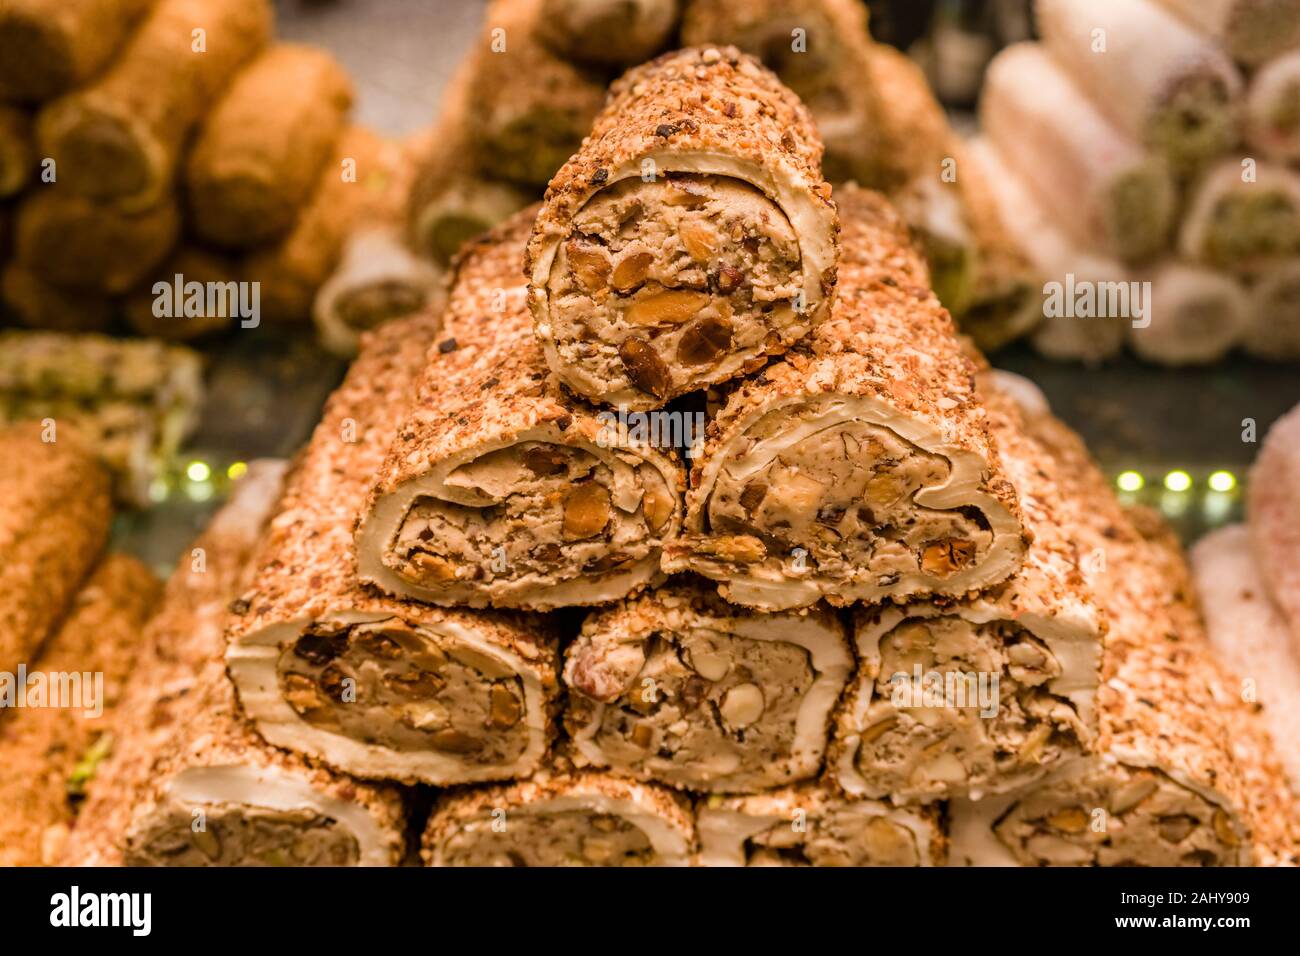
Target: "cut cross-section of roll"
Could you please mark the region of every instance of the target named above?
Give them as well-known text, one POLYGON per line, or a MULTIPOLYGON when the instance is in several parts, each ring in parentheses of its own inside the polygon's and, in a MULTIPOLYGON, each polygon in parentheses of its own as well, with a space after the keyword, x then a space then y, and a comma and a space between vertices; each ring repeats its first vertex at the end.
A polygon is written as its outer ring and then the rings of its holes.
POLYGON ((755 59, 732 48, 699 47, 676 52, 631 70, 612 86, 606 106, 579 152, 553 178, 527 250, 531 304, 548 365, 569 387, 591 400, 640 409, 657 407, 674 396, 731 379, 801 340, 826 314, 834 286, 838 223, 820 168, 822 148, 806 108, 755 59))
POLYGON ((438 604, 546 609, 616 600, 658 578, 661 547, 679 531, 683 469, 674 453, 652 445, 645 423, 599 412, 572 397, 549 375, 527 311, 519 265, 535 208, 524 210, 464 252, 452 281, 444 338, 431 352, 410 408, 399 425, 356 536, 359 578, 393 594, 438 604))
POLYGON ((829 716, 850 674, 852 659, 840 621, 826 610, 766 615, 731 607, 703 588, 684 585, 664 588, 590 617, 566 652, 565 681, 569 694, 566 722, 577 762, 693 790, 748 792, 813 777, 819 771, 826 747, 829 716))
POLYGON ((1058 767, 1045 778, 1015 793, 949 803, 952 858, 957 863, 980 865, 1249 865, 1296 861, 1293 796, 1259 715, 1242 698, 1241 688, 1212 658, 1179 552, 1143 536, 1124 513, 1078 437, 1052 417, 1032 416, 1029 428, 1055 458, 1061 483, 1086 505, 1073 533, 1081 548, 1104 559, 1079 562, 1079 571, 1096 595, 1108 622, 1097 703, 1099 733, 1095 753, 1058 767))
POLYGON ((1215 267, 1248 274, 1260 273, 1300 254, 1300 173, 1286 166, 1247 160, 1227 159, 1212 167, 1196 185, 1179 233, 1179 250, 1182 256, 1215 267))
POLYGON ((925 266, 908 241, 906 227, 878 195, 847 189, 839 199, 846 227, 839 296, 831 316, 814 334, 811 350, 770 366, 731 392, 692 468, 685 534, 665 550, 665 571, 691 570, 716 580, 726 600, 768 611, 810 605, 822 597, 837 605, 926 594, 960 595, 1006 579, 1021 562, 1027 542, 1013 487, 1004 474, 973 380, 973 367, 963 353, 951 320, 925 285, 925 266))
POLYGON ((809 784, 762 794, 739 797, 710 796, 698 806, 696 820, 700 843, 699 866, 815 866, 838 867, 943 865, 947 846, 939 810, 935 806, 897 807, 881 801, 846 799, 819 785, 809 784))
POLYGON ((683 797, 663 788, 593 772, 571 774, 545 772, 533 779, 509 785, 474 789, 446 795, 437 804, 423 834, 421 856, 429 866, 688 866, 696 843, 690 806, 683 797))
POLYGON ((1034 540, 1021 568, 1007 581, 977 597, 955 602, 916 602, 859 609, 855 617, 855 643, 861 665, 837 721, 829 765, 833 777, 846 794, 907 801, 1007 792, 1092 749, 1096 735, 1095 703, 1104 630, 1102 615, 1078 574, 1071 528, 1077 525, 1074 506, 1062 500, 1053 460, 1028 437, 1011 399, 997 392, 991 383, 983 390, 992 428, 1010 479, 1015 483, 1034 540))
POLYGON ((233 607, 226 660, 246 714, 269 743, 311 756, 354 775, 443 785, 514 778, 533 772, 548 748, 557 686, 557 643, 546 622, 494 613, 439 609, 376 595, 356 582, 351 553, 353 523, 420 371, 438 326, 437 318, 424 315, 389 323, 367 339, 287 485, 279 514, 257 559, 254 583, 233 607))

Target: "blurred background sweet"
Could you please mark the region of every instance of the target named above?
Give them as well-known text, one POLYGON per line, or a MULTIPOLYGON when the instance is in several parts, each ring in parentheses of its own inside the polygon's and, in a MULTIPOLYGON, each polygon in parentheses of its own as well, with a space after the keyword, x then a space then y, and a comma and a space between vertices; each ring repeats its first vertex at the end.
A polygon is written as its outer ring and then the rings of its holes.
MULTIPOLYGON (((1266 427, 1295 402, 1300 326, 1300 0, 446 0, 0 0, 0 302, 9 330, 0 348, 70 368, 135 336, 172 342, 139 361, 196 368, 187 405, 165 428, 111 390, 78 398, 81 419, 94 421, 121 500, 139 509, 119 518, 119 533, 140 552, 167 556, 189 537, 248 458, 293 453, 366 329, 439 300, 445 268, 462 243, 540 196, 550 175, 579 144, 611 81, 629 66, 684 43, 732 43, 760 55, 811 108, 827 147, 826 174, 886 191, 904 213, 931 260, 937 292, 969 335, 1002 366, 1035 381, 1061 416, 1081 430, 1128 498, 1160 507, 1188 535, 1241 516, 1239 481, 1266 427)), ((64 378, 29 379, 6 408, 67 407, 64 378)))

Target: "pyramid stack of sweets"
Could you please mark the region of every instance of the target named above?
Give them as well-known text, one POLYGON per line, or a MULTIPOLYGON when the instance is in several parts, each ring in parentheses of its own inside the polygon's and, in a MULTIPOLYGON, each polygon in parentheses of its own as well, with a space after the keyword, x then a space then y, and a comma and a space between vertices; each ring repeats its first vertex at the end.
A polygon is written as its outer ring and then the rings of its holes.
POLYGON ((1144 359, 1168 365, 1209 364, 1238 349, 1261 358, 1287 361, 1300 357, 1300 316, 1294 299, 1300 271, 1300 5, 1294 0, 1037 0, 1040 41, 1015 45, 998 53, 988 71, 979 109, 984 139, 971 149, 974 164, 992 187, 1002 221, 1043 284, 1043 312, 1030 337, 1040 352, 1053 357, 1096 362, 1127 346, 1144 359), (1047 283, 1059 283, 1073 300, 1066 309, 1046 304, 1047 283))
POLYGON ((1216 664, 1190 598, 1187 570, 1160 530, 1125 514, 1076 438, 1022 388, 1011 392, 964 347, 901 218, 879 194, 824 182, 821 144, 807 108, 754 58, 732 47, 699 46, 664 55, 622 76, 578 152, 556 174, 543 204, 525 208, 464 248, 450 270, 446 305, 362 334, 358 357, 280 489, 237 502, 198 543, 210 572, 177 571, 149 634, 158 677, 126 702, 137 726, 95 779, 63 858, 157 865, 298 863, 471 865, 940 865, 945 863, 1214 864, 1289 862, 1295 847, 1286 780, 1262 724, 1216 664), (689 447, 643 425, 708 420, 689 447), (411 820, 410 786, 436 787, 428 819, 411 820))
MULTIPOLYGON (((330 55, 312 47, 275 41, 270 0, 8 0, 0 9, 0 202, 12 236, 0 273, 0 302, 17 324, 53 331, 102 331, 122 323, 139 334, 178 340, 198 339, 238 325, 310 322, 314 295, 342 260, 346 236, 365 225, 393 227, 400 217, 412 167, 405 149, 349 122, 353 96, 350 78, 330 55)), ((373 291, 359 305, 342 302, 346 315, 372 307, 373 291)), ((417 294, 426 295, 430 286, 422 275, 417 294)))

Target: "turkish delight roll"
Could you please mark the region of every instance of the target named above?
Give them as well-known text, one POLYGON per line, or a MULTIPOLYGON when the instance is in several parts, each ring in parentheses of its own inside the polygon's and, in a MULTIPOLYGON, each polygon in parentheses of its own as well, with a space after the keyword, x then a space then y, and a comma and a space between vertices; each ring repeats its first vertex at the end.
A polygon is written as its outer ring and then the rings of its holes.
POLYGON ((356 543, 359 578, 389 593, 441 605, 515 607, 536 610, 617 600, 659 578, 660 550, 679 530, 684 473, 678 457, 660 446, 685 436, 685 429, 664 428, 598 411, 568 394, 548 372, 532 327, 518 266, 536 207, 524 210, 463 252, 451 283, 444 338, 431 351, 415 392, 414 404, 396 424, 396 435, 362 516, 356 543))
MULTIPOLYGON (((147 567, 124 554, 107 555, 75 597, 65 618, 28 669, 28 681, 39 674, 48 684, 51 696, 38 704, 28 703, 0 723, 0 759, 7 770, 0 782, 0 797, 7 809, 0 819, 0 866, 52 865, 57 861, 88 777, 94 773, 96 761, 111 749, 117 709, 141 644, 141 632, 162 588, 147 567)), ((30 686, 19 690, 30 695, 30 686)))
POLYGON ((531 305, 548 364, 565 384, 588 399, 635 409, 656 408, 675 396, 737 377, 801 340, 827 313, 835 282, 839 223, 820 169, 822 146, 807 110, 759 61, 731 47, 678 50, 632 70, 615 83, 589 138, 552 181, 528 247, 531 305))
POLYGON ((1249 313, 1241 341, 1242 348, 1253 357, 1276 361, 1292 361, 1300 358, 1300 258, 1293 258, 1262 271, 1249 290, 1249 313))
POLYGON ((1296 651, 1300 654, 1300 566, 1297 562, 1300 548, 1300 409, 1298 405, 1275 422, 1269 430, 1251 471, 1249 485, 1248 520, 1257 566, 1272 598, 1290 627, 1296 651))
POLYGON ((1186 258, 1218 268, 1244 274, 1257 274, 1300 254, 1300 173, 1283 165, 1229 158, 1212 167, 1196 185, 1179 233, 1179 251, 1186 258))
POLYGON ((1176 206, 1176 192, 1166 163, 1146 153, 1134 140, 1104 117, 1071 77, 1038 44, 1022 43, 1003 49, 991 63, 979 107, 984 130, 1014 172, 1021 176, 1058 223, 1063 224, 1081 244, 1128 261, 1140 260, 1159 252, 1167 243, 1176 206))
POLYGON ((227 663, 246 715, 269 743, 309 755, 357 776, 441 784, 507 779, 532 773, 548 749, 557 689, 557 641, 544 620, 434 608, 377 596, 356 583, 351 552, 353 523, 419 373, 438 326, 437 316, 422 315, 389 323, 367 339, 286 486, 284 497, 255 563, 254 582, 232 607, 227 663))
POLYGON ((597 65, 629 66, 645 61, 666 47, 675 29, 682 0, 542 0, 539 19, 539 36, 564 57, 597 65))
MULTIPOLYGON (((35 145, 29 116, 20 109, 0 103, 0 198, 10 197, 21 191, 36 165, 35 145)), ((0 19, 4 13, 0 11, 0 19)))
POLYGON ((532 779, 514 784, 449 792, 438 801, 423 834, 421 855, 428 866, 648 866, 688 866, 696 844, 690 805, 683 797, 661 787, 594 772, 570 773, 544 771, 532 779))
POLYGON ((326 52, 294 43, 274 45, 240 73, 200 126, 186 165, 185 178, 193 228, 197 238, 225 247, 244 248, 264 243, 290 230, 301 207, 308 201, 344 127, 352 101, 352 86, 344 69, 326 52))
POLYGON ((606 80, 601 75, 558 56, 540 40, 542 0, 495 0, 484 14, 484 33, 471 56, 468 125, 473 163, 489 176, 533 191, 542 189, 551 177, 579 147, 604 99, 606 80))
POLYGON ((1078 437, 1049 415, 1031 418, 1031 431, 1055 457, 1061 482, 1085 503, 1074 535, 1082 551, 1079 571, 1097 596, 1108 623, 1096 704, 1099 730, 1094 754, 1061 765, 1044 778, 1015 793, 949 802, 952 861, 978 865, 1242 865, 1294 861, 1295 839, 1292 803, 1283 772, 1258 716, 1243 699, 1240 687, 1214 661, 1197 615, 1174 596, 1184 589, 1185 570, 1178 570, 1168 548, 1145 539, 1126 517, 1078 437))
POLYGON ((1248 65, 1257 66, 1272 58, 1300 45, 1300 3, 1295 0, 1157 0, 1165 7, 1184 19, 1191 25, 1222 43, 1233 58, 1248 65))
POLYGON ((387 321, 432 307, 442 292, 442 277, 440 271, 408 249, 397 227, 374 225, 358 227, 345 239, 338 267, 318 291, 313 306, 313 317, 321 342, 333 353, 348 357, 355 355, 361 333, 377 327, 387 321))
POLYGON ((1053 460, 1025 434, 1020 415, 1009 398, 985 388, 989 416, 1009 479, 1016 484, 1029 527, 1035 536, 1023 566, 1008 581, 978 596, 961 601, 924 602, 857 608, 854 619, 854 637, 860 665, 837 719, 829 764, 832 778, 846 794, 909 801, 1008 792, 1091 750, 1096 738, 1095 702, 1105 624, 1093 596, 1078 575, 1072 530, 1078 519, 1060 493, 1053 460))
POLYGON ((713 794, 700 802, 695 819, 700 845, 697 864, 711 867, 736 866, 908 867, 944 865, 947 844, 938 806, 899 807, 882 801, 847 798, 819 784, 806 784, 760 794, 728 797, 713 794))
POLYGON ((6 467, 0 470, 0 564, 0 671, 14 674, 20 664, 29 664, 98 558, 106 542, 112 514, 107 476, 74 431, 53 418, 0 427, 0 442, 6 467))
MULTIPOLYGON (((1295 162, 1300 159, 1300 51, 1293 51, 1266 65, 1252 78, 1245 103, 1246 138, 1249 145, 1261 151, 1265 157, 1277 162, 1295 162)), ((1297 23, 1300 23, 1300 9, 1297 10, 1297 23)))
POLYGON ((14 229, 16 258, 25 268, 49 283, 109 294, 125 293, 160 264, 175 245, 181 228, 180 208, 172 196, 157 205, 134 213, 75 196, 61 183, 32 191, 18 206, 14 229))
POLYGON ((237 71, 265 46, 272 31, 272 10, 266 0, 158 0, 105 72, 90 83, 48 104, 38 117, 38 136, 43 154, 56 160, 59 182, 81 196, 137 209, 157 204, 171 188, 187 139, 195 126, 210 109, 237 71))
POLYGON ((28 102, 47 100, 85 83, 105 66, 155 0, 6 0, 0 11, 0 99, 13 99, 28 102))
POLYGON ((1164 158, 1180 173, 1190 173, 1211 158, 1233 147, 1239 139, 1237 107, 1243 84, 1240 72, 1219 44, 1154 3, 1125 0, 1036 0, 1036 21, 1046 49, 1126 134, 1164 158))
POLYGON ((1292 645, 1290 630, 1279 609, 1274 605, 1255 562, 1249 530, 1240 524, 1219 529, 1201 539, 1190 552, 1199 602, 1204 612, 1207 633, 1216 652, 1252 692, 1249 697, 1261 705, 1263 718, 1277 746, 1293 791, 1300 796, 1300 655, 1292 645))
POLYGON ((108 330, 113 318, 113 306, 108 296, 96 291, 54 285, 34 274, 19 262, 10 260, 0 272, 0 299, 18 324, 31 329, 59 332, 101 332, 108 330))
POLYGON ((818 773, 826 748, 830 715, 854 665, 840 620, 826 609, 766 615, 732 607, 699 586, 673 585, 591 615, 566 651, 564 677, 569 693, 565 719, 575 762, 697 791, 750 792, 809 778, 818 773))
POLYGON ((442 98, 438 122, 415 148, 415 170, 407 203, 407 223, 411 244, 417 252, 443 266, 448 265, 465 242, 485 232, 528 204, 532 199, 526 190, 510 183, 490 179, 464 161, 470 147, 469 124, 469 85, 476 60, 471 56, 458 68, 442 98))
POLYGON ((1131 312, 1125 334, 1134 352, 1149 361, 1172 366, 1207 364, 1221 360, 1243 338, 1250 315, 1247 289, 1234 278, 1205 267, 1173 260, 1160 265, 1151 275, 1144 319, 1131 312))
POLYGON ((824 597, 835 605, 932 594, 958 596, 1005 580, 1023 560, 1027 539, 1013 486, 1005 474, 966 358, 949 317, 925 285, 925 265, 909 241, 905 225, 877 194, 846 189, 839 199, 846 229, 837 301, 829 319, 815 332, 810 350, 773 364, 731 392, 693 463, 684 534, 665 549, 665 571, 692 570, 719 582, 719 591, 728 601, 768 611, 809 605, 824 597))

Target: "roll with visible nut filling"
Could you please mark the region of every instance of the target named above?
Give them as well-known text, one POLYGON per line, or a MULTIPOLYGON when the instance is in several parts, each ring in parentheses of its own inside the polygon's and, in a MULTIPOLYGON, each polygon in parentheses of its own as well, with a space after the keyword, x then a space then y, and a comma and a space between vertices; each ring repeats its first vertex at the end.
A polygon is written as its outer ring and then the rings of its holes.
POLYGON ((896 807, 880 801, 845 799, 819 785, 811 784, 750 796, 725 798, 711 795, 697 809, 696 823, 700 842, 699 864, 705 866, 750 866, 901 867, 943 865, 946 845, 940 813, 936 807, 896 807))
POLYGON ((1034 537, 1023 565, 1009 580, 981 595, 956 602, 918 602, 862 608, 855 613, 855 638, 860 667, 837 719, 829 762, 832 779, 849 795, 910 801, 1006 792, 1092 750, 1097 734, 1095 706, 1104 629, 1102 614, 1078 574, 1072 529, 1077 526, 1076 503, 1063 500, 1052 459, 1029 437, 1011 399, 990 388, 982 388, 993 433, 1034 537))
POLYGON ((1286 166, 1227 159, 1209 169, 1196 186, 1179 232, 1179 252, 1186 258, 1218 268, 1249 274, 1260 273, 1300 254, 1300 173, 1286 166))
POLYGON ((820 167, 822 147, 806 108, 755 59, 732 48, 703 47, 675 52, 632 70, 612 86, 606 107, 580 150, 553 179, 527 250, 531 305, 548 364, 567 386, 589 399, 639 409, 658 407, 674 396, 734 378, 803 338, 826 314, 834 287, 838 223, 820 167))
POLYGON ((572 398, 549 374, 533 331, 518 266, 536 207, 523 211, 463 252, 451 284, 445 339, 431 352, 412 405, 400 423, 357 532, 357 560, 360 579, 392 594, 443 605, 518 607, 538 610, 616 600, 658 578, 661 548, 679 531, 683 473, 678 458, 619 428, 617 421, 572 398))
POLYGON ((770 366, 732 392, 693 465, 685 534, 665 550, 664 569, 696 571, 719 582, 720 593, 729 601, 768 611, 810 605, 823 596, 836 605, 928 594, 955 596, 1005 580, 1020 564, 1027 544, 1013 487, 1005 476, 966 360, 949 317, 925 285, 926 271, 899 218, 878 195, 846 189, 840 203, 846 228, 839 294, 830 318, 815 332, 810 349, 770 366))
POLYGON ((828 611, 764 615, 731 607, 703 589, 682 585, 662 589, 589 617, 577 639, 566 649, 565 682, 570 692, 565 720, 577 762, 693 790, 747 792, 806 779, 818 773, 826 747, 828 719, 854 664, 840 621, 828 611))
POLYGON ((1232 681, 1213 660, 1198 616, 1177 598, 1187 590, 1180 556, 1145 539, 1126 517, 1079 439, 1059 422, 1046 415, 1031 418, 1031 431, 1052 454, 1069 496, 1084 501, 1075 538, 1084 549, 1104 557, 1078 565, 1109 621, 1097 702, 1099 730, 1096 754, 1067 763, 1020 792, 972 801, 959 798, 949 803, 953 862, 980 865, 1240 865, 1294 862, 1296 842, 1292 798, 1266 732, 1232 681))
POLYGON ((534 779, 510 785, 468 790, 444 796, 435 807, 423 834, 421 856, 429 866, 687 866, 694 848, 695 833, 689 804, 681 797, 663 788, 593 772, 572 774, 544 772, 534 779))
POLYGON ((437 317, 423 315, 387 324, 367 340, 341 388, 334 394, 305 454, 288 483, 280 511, 256 560, 255 582, 232 609, 227 662, 244 710, 258 731, 272 744, 300 752, 358 776, 444 784, 507 779, 533 772, 548 749, 556 689, 557 641, 543 620, 444 610, 378 596, 357 584, 351 559, 352 526, 367 490, 439 324, 437 317))

